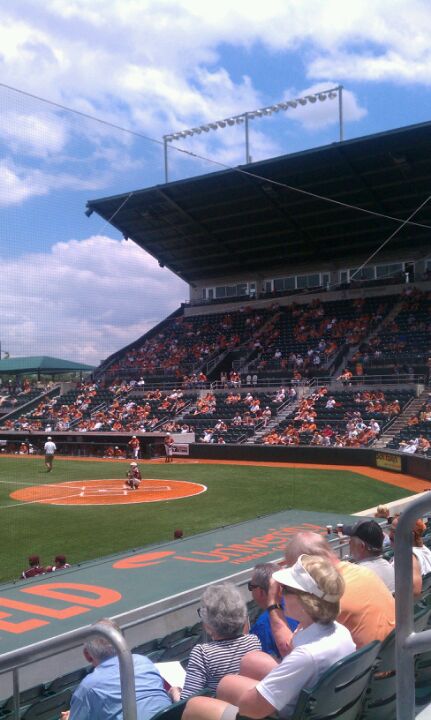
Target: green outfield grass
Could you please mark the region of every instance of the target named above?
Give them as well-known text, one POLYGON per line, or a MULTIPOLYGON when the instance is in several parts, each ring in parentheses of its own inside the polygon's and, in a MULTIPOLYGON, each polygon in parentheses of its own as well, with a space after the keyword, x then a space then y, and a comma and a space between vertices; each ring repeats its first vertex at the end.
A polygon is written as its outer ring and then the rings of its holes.
POLYGON ((124 506, 70 507, 19 503, 9 497, 13 491, 28 485, 101 478, 124 478, 127 467, 124 463, 56 460, 52 474, 45 473, 42 457, 32 458, 0 458, 0 504, 2 535, 2 561, 0 567, 0 582, 16 578, 27 564, 27 556, 34 553, 40 555, 43 564, 51 563, 55 554, 64 553, 70 562, 74 563, 157 542, 171 540, 174 528, 180 527, 188 535, 291 508, 350 513, 412 494, 408 491, 351 472, 313 469, 260 467, 256 466, 179 464, 166 465, 140 462, 143 478, 190 480, 203 483, 209 490, 201 495, 180 500, 124 506))

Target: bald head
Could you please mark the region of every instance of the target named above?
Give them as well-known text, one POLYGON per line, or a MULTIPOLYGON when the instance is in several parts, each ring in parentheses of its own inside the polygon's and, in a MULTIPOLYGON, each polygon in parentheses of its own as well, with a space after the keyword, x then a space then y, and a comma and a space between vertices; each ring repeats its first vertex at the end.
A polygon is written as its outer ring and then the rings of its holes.
POLYGON ((302 554, 312 555, 322 557, 334 563, 338 560, 333 553, 327 541, 325 536, 309 531, 303 531, 296 534, 289 539, 285 551, 285 561, 287 566, 292 566, 302 554))

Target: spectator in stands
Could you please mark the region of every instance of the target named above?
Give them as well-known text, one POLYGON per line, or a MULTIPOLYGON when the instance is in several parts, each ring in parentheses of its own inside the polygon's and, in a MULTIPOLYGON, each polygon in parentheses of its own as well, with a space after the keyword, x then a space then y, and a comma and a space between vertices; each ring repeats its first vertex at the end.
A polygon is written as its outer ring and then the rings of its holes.
POLYGON ((409 440, 400 442, 399 447, 400 452, 402 452, 408 454, 415 454, 418 448, 418 438, 410 438, 409 440))
POLYGON ((390 511, 388 507, 380 505, 376 509, 374 516, 376 518, 386 519, 389 523, 390 521, 390 511))
MULTIPOLYGON (((254 634, 259 638, 263 651, 277 658, 282 658, 273 637, 269 617, 271 610, 268 606, 267 595, 268 597, 269 582, 274 572, 280 568, 276 563, 260 563, 255 566, 252 577, 248 584, 248 589, 251 593, 254 601, 263 611, 257 619, 250 629, 250 633, 254 634)), ((287 624, 293 633, 299 623, 292 618, 285 616, 287 624)))
POLYGON ((209 429, 204 429, 202 438, 202 442, 207 443, 213 443, 214 441, 214 437, 213 433, 212 428, 207 428, 209 429))
MULTIPOLYGON (((227 583, 220 585, 211 585, 204 591, 198 612, 202 620, 205 631, 213 638, 210 642, 197 644, 192 650, 189 658, 184 686, 181 691, 181 699, 187 698, 207 687, 215 692, 219 682, 226 674, 239 672, 241 658, 247 653, 261 648, 260 642, 255 635, 244 634, 247 618, 247 611, 245 603, 238 588, 234 584, 227 583)), ((174 700, 178 698, 181 690, 177 688, 170 694, 174 700)))
POLYGON ((352 374, 351 370, 345 369, 337 379, 338 380, 344 385, 348 385, 351 384, 352 374))
POLYGON ((263 426, 266 428, 270 420, 271 420, 272 414, 271 410, 269 406, 266 406, 263 412, 262 411, 263 426))
MULTIPOLYGON (((122 718, 122 699, 120 679, 119 661, 114 646, 104 637, 99 635, 89 636, 84 645, 84 655, 86 659, 94 668, 93 672, 86 676, 75 691, 72 697, 70 711, 61 715, 62 720, 110 720, 114 718, 122 718)), ((147 720, 160 711, 172 704, 164 688, 162 679, 154 664, 145 655, 132 655, 134 663, 137 710, 137 720, 147 720)), ((108 619, 98 621, 119 631, 121 630, 114 622, 108 619)))
POLYGON ((431 444, 429 440, 422 434, 420 434, 418 440, 417 446, 419 451, 423 453, 427 453, 431 446, 431 444))
POLYGON ((248 658, 241 664, 241 676, 227 676, 222 680, 217 691, 217 700, 209 698, 194 698, 189 701, 182 718, 187 720, 230 720, 239 714, 255 718, 264 718, 277 713, 277 717, 286 718, 291 716, 302 688, 313 686, 324 672, 335 662, 354 652, 355 645, 348 630, 336 621, 344 588, 343 579, 332 563, 320 557, 301 555, 292 568, 279 570, 273 574, 272 582, 277 583, 278 595, 283 595, 288 612, 300 622, 300 629, 296 632, 291 653, 278 664, 275 659, 261 652, 266 664, 264 672, 256 676, 242 672, 248 658))
MULTIPOLYGON (((415 598, 421 597, 422 589, 422 581, 424 576, 431 572, 431 550, 424 544, 422 536, 426 528, 426 526, 422 519, 418 519, 415 524, 412 531, 413 535, 413 545, 412 550, 413 556, 412 560, 413 566, 413 591, 415 598)), ((396 530, 399 520, 399 514, 393 518, 389 534, 391 542, 394 543, 396 530)))
POLYGON ((45 568, 40 566, 40 559, 38 555, 32 555, 28 557, 29 564, 29 568, 23 571, 21 575, 22 579, 27 579, 45 573, 45 568))
MULTIPOLYGON (((369 569, 346 561, 340 561, 333 552, 325 537, 313 532, 303 531, 291 537, 285 551, 285 562, 288 567, 292 566, 301 554, 318 555, 332 563, 342 575, 346 585, 341 604, 339 622, 348 628, 358 648, 374 640, 382 640, 395 628, 395 612, 394 599, 382 580, 369 569)), ((282 611, 277 609, 270 613, 271 629, 282 657, 291 651, 292 634, 285 621, 282 611)), ((280 593, 277 584, 271 580, 268 593, 268 605, 279 604, 280 593)))
POLYGON ((391 593, 395 593, 395 585, 394 566, 382 557, 384 534, 380 525, 375 520, 360 520, 353 525, 348 525, 343 527, 343 534, 349 536, 350 540, 350 554, 353 560, 363 567, 368 568, 377 574, 388 588, 391 593))

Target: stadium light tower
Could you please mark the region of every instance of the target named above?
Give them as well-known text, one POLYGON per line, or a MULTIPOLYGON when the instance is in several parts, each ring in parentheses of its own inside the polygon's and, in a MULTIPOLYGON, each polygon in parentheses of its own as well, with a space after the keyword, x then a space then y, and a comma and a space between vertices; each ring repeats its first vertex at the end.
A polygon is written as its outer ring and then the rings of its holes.
POLYGON ((279 102, 269 106, 246 112, 189 129, 174 132, 163 136, 165 182, 168 183, 168 143, 176 140, 185 138, 219 129, 223 129, 227 126, 244 125, 245 133, 245 154, 246 164, 251 163, 249 133, 249 121, 253 119, 265 117, 269 116, 282 110, 285 111, 310 104, 314 104, 318 101, 332 100, 338 97, 339 141, 343 141, 343 100, 342 96, 343 86, 339 86, 303 96, 304 97, 279 102))

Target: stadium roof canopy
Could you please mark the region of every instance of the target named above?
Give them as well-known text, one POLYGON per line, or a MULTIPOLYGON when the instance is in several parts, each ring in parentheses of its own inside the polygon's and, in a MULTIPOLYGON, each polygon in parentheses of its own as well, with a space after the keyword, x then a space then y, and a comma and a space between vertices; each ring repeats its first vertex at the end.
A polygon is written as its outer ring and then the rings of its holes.
POLYGON ((17 357, 0 360, 0 374, 43 374, 61 374, 77 372, 88 372, 94 370, 93 366, 45 356, 36 356, 34 357, 17 357))
MULTIPOLYGON (((351 256, 364 259, 402 224, 395 219, 406 220, 431 193, 431 123, 425 123, 270 159, 249 165, 144 189, 127 194, 89 201, 86 213, 96 212, 168 268, 188 282, 243 273, 268 271, 284 265, 315 261, 326 262, 351 256), (354 205, 370 212, 357 211, 342 204, 354 205), (315 195, 331 198, 330 203, 315 195)), ((431 201, 391 241, 390 248, 404 250, 412 246, 429 246, 430 231, 431 221, 431 201)))

